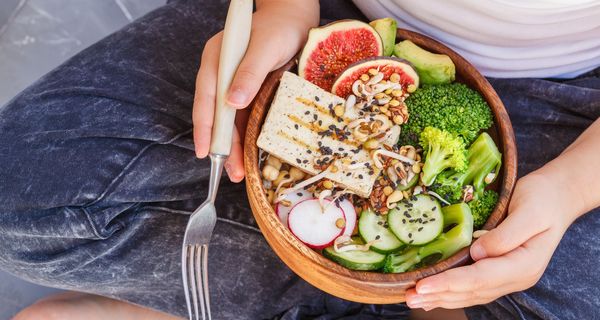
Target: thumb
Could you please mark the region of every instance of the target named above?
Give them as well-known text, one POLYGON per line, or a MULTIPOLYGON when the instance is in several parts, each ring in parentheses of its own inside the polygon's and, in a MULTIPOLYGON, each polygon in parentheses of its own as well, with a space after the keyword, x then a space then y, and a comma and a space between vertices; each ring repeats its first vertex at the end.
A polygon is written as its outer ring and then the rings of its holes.
POLYGON ((239 109, 247 107, 256 95, 268 73, 275 69, 281 62, 277 54, 280 50, 276 47, 274 41, 266 39, 262 41, 256 38, 251 41, 246 53, 235 74, 226 98, 228 104, 239 109))
POLYGON ((470 250, 471 257, 476 261, 489 257, 495 257, 503 255, 513 250, 538 234, 543 232, 548 229, 541 222, 532 221, 525 212, 517 210, 509 214, 507 218, 497 227, 486 233, 473 243, 470 250))

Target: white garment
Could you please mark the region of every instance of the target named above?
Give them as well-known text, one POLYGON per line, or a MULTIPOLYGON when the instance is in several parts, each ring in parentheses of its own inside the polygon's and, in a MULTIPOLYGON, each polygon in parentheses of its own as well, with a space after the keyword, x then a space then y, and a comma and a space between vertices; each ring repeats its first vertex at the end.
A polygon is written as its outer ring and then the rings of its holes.
POLYGON ((499 77, 549 77, 570 78, 600 66, 600 0, 353 0, 360 10, 371 19, 393 17, 398 21, 399 27, 423 33, 442 42, 457 51, 473 64, 486 76, 499 77))

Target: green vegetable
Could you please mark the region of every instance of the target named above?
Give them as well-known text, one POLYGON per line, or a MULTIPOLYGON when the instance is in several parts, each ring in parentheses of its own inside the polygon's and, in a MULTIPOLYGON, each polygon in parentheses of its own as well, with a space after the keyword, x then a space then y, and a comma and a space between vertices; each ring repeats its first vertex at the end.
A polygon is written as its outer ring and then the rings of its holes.
POLYGON ((430 126, 438 128, 460 136, 469 144, 475 139, 481 130, 489 128, 493 122, 493 117, 489 106, 478 92, 469 88, 465 84, 453 83, 440 85, 424 85, 409 96, 405 102, 409 109, 410 117, 407 123, 403 125, 399 141, 403 145, 409 144, 416 145, 420 135, 424 128, 430 126))
POLYGON ((395 56, 402 58, 412 63, 418 74, 422 84, 438 84, 449 83, 455 80, 455 66, 452 60, 447 55, 441 54, 435 54, 421 48, 409 40, 405 40, 395 45, 393 49, 395 56))
POLYGON ((450 203, 455 203, 461 200, 463 187, 471 184, 474 188, 474 200, 483 197, 486 185, 492 182, 496 177, 500 169, 502 161, 502 155, 495 144, 492 138, 487 133, 483 132, 479 136, 471 145, 467 151, 467 159, 468 165, 464 171, 452 170, 439 175, 430 189, 437 193, 450 203), (489 177, 486 184, 486 177, 489 177))
POLYGON ((498 195, 496 191, 490 190, 485 190, 483 195, 473 200, 468 203, 472 213, 474 222, 474 228, 479 229, 483 226, 489 217, 495 207, 498 200, 498 195))
POLYGON ((394 19, 390 18, 383 18, 372 21, 369 23, 377 32, 380 36, 382 40, 384 51, 384 56, 391 56, 394 51, 394 47, 396 38, 397 28, 397 23, 394 19))
POLYGON ((396 190, 403 191, 408 190, 414 187, 418 183, 419 179, 419 175, 417 174, 416 174, 410 179, 412 180, 408 181, 406 185, 402 185, 401 183, 398 183, 396 190))
POLYGON ((365 242, 369 242, 374 241, 370 249, 373 251, 384 254, 391 252, 398 251, 404 244, 391 232, 387 226, 387 220, 385 216, 376 213, 372 210, 366 210, 361 213, 358 225, 358 230, 360 235, 365 242))
POLYGON ((421 247, 410 247, 401 253, 391 254, 385 259, 384 272, 393 273, 398 273, 410 270, 425 264, 430 264, 449 257, 471 243, 473 230, 473 218, 469 207, 465 202, 444 207, 442 210, 444 218, 444 228, 453 227, 433 241, 421 247))
POLYGON ((460 171, 464 170, 467 166, 467 162, 465 146, 462 139, 445 131, 432 127, 426 127, 422 132, 420 136, 420 143, 423 147, 425 151, 425 160, 423 168, 423 173, 421 180, 425 186, 430 186, 434 181, 437 175, 443 171, 450 168, 460 171))
POLYGON ((467 154, 468 165, 466 170, 459 172, 450 170, 438 175, 435 182, 429 189, 435 192, 447 201, 451 203, 456 203, 462 201, 463 195, 463 188, 467 185, 472 185, 474 190, 473 199, 468 204, 471 209, 476 230, 481 228, 486 221, 498 202, 498 194, 492 190, 485 190, 485 187, 495 179, 500 169, 503 157, 492 139, 488 134, 483 132, 468 149, 467 154))
POLYGON ((396 207, 390 210, 387 215, 387 221, 391 232, 397 236, 400 241, 410 245, 422 245, 433 240, 442 233, 444 223, 440 204, 433 196, 422 194, 418 194, 402 201, 398 202, 396 207))
MULTIPOLYGON (((386 255, 371 250, 363 251, 357 250, 341 252, 336 252, 332 245, 324 249, 323 250, 323 255, 333 261, 351 270, 376 270, 381 269, 384 263, 385 263, 386 255)), ((352 241, 357 244, 365 244, 359 237, 353 237, 352 241)))

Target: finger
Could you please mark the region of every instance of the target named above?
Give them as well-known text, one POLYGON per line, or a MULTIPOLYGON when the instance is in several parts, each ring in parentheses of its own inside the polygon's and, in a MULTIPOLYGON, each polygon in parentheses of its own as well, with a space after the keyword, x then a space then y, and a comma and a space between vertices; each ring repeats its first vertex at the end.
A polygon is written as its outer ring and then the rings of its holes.
POLYGON ((242 145, 243 145, 245 138, 246 129, 249 117, 251 112, 250 108, 244 108, 246 109, 238 110, 236 113, 235 124, 238 129, 238 131, 242 145))
POLYGON ((441 302, 451 303, 460 302, 462 307, 478 304, 482 301, 492 301, 503 295, 516 291, 514 283, 511 283, 500 287, 475 291, 465 292, 455 292, 447 291, 438 293, 426 294, 418 294, 415 289, 411 289, 406 292, 406 304, 411 308, 424 308, 425 306, 432 307, 442 307, 441 302))
POLYGON ((215 106, 218 60, 222 37, 220 33, 207 42, 203 52, 199 71, 197 75, 192 115, 193 125, 193 132, 196 156, 200 158, 206 157, 209 151, 215 106))
POLYGON ((549 229, 542 223, 531 219, 529 215, 517 210, 509 215, 499 226, 486 233, 474 242, 470 249, 471 258, 476 261, 488 257, 495 257, 500 256, 518 247, 533 237, 549 229))
POLYGON ((227 97, 227 103, 236 108, 246 108, 256 95, 268 73, 276 68, 281 62, 281 50, 279 43, 270 39, 263 33, 259 33, 252 39, 245 55, 237 70, 229 90, 227 97))
POLYGON ((527 243, 500 257, 482 259, 471 265, 448 270, 442 273, 423 279, 417 283, 416 290, 419 294, 437 293, 446 291, 459 292, 465 292, 489 289, 502 286, 511 283, 516 283, 518 286, 517 290, 525 289, 535 284, 543 272, 555 248, 543 244, 548 241, 544 233, 531 238, 527 243), (514 270, 520 270, 517 274, 514 270))
POLYGON ((231 152, 225 164, 225 168, 228 175, 231 181, 236 183, 242 181, 244 177, 243 154, 243 150, 238 129, 234 128, 233 138, 232 143, 231 152))
POLYGON ((495 300, 496 299, 479 299, 475 300, 455 301, 435 301, 428 303, 422 305, 416 308, 421 308, 425 310, 425 311, 429 311, 437 308, 450 309, 457 309, 469 307, 477 305, 483 305, 495 300))

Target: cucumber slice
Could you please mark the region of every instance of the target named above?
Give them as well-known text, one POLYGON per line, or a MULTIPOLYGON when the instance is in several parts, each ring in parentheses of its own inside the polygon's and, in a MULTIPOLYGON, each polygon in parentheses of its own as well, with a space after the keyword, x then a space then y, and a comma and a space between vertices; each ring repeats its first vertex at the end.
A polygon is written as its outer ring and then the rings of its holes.
POLYGON ((416 173, 410 181, 409 180, 406 186, 404 186, 400 184, 397 185, 396 189, 402 191, 407 190, 413 187, 418 183, 419 179, 419 175, 417 174, 416 173))
POLYGON ((361 213, 359 221, 358 230, 360 235, 365 242, 368 242, 376 240, 371 246, 371 250, 384 254, 397 251, 404 245, 389 229, 387 226, 387 221, 386 216, 378 215, 371 210, 366 210, 361 213))
POLYGON ((420 194, 410 198, 410 199, 399 202, 395 208, 389 211, 388 216, 388 223, 391 230, 401 241, 410 245, 423 245, 435 239, 443 231, 443 219, 441 206, 435 198, 429 195, 424 194, 420 194))
MULTIPOLYGON (((332 246, 323 249, 322 253, 325 257, 351 270, 364 270, 364 271, 381 269, 385 263, 386 255, 375 252, 370 250, 366 251, 354 251, 336 252, 332 246)), ((359 239, 353 236, 353 240, 360 244, 364 243, 359 239)))

